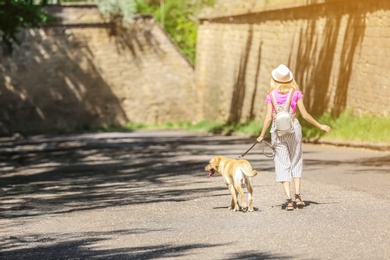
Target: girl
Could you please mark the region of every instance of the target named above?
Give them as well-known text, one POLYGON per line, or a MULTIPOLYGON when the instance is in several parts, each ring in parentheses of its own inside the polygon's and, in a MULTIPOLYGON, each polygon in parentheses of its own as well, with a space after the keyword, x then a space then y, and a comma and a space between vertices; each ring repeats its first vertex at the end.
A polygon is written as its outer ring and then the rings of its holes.
POLYGON ((290 105, 290 110, 292 113, 294 132, 285 134, 280 137, 276 132, 274 122, 270 130, 272 143, 275 148, 275 154, 274 161, 276 177, 276 181, 281 183, 287 200, 284 206, 289 211, 294 209, 293 201, 290 194, 290 182, 293 180, 295 192, 295 205, 300 208, 305 206, 300 194, 301 192, 302 161, 302 136, 301 125, 295 116, 297 107, 305 120, 322 130, 330 133, 331 129, 329 126, 321 124, 317 121, 307 112, 303 102, 303 95, 294 79, 291 70, 282 64, 272 71, 271 76, 270 88, 266 96, 267 110, 266 116, 264 120, 263 127, 260 135, 257 139, 258 143, 263 141, 266 132, 275 116, 272 101, 272 91, 274 95, 277 104, 283 104, 287 102, 287 97, 290 90, 294 89, 290 105))

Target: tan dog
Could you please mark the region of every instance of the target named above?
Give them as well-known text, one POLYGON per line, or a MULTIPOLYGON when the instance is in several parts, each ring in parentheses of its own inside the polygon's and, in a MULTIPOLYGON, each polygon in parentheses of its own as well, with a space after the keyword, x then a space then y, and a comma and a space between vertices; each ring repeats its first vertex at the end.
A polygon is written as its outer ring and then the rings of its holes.
POLYGON ((222 175, 224 181, 228 188, 230 192, 232 197, 231 204, 229 208, 230 210, 237 211, 241 209, 238 203, 238 195, 240 195, 242 206, 242 210, 245 211, 247 210, 247 206, 244 194, 242 188, 247 187, 248 195, 248 211, 254 211, 253 206, 253 185, 250 177, 253 177, 257 175, 257 171, 253 170, 251 164, 247 160, 241 159, 231 159, 221 156, 215 156, 210 160, 208 165, 205 167, 205 171, 210 171, 208 178, 212 176, 216 172, 222 175))

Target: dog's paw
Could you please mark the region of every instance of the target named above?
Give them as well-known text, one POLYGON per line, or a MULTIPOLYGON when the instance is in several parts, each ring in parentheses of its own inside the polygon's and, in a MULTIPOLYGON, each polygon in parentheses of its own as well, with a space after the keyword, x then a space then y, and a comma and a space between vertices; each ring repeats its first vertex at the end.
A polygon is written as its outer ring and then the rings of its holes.
POLYGON ((241 210, 244 212, 254 212, 255 211, 253 207, 246 207, 241 210))

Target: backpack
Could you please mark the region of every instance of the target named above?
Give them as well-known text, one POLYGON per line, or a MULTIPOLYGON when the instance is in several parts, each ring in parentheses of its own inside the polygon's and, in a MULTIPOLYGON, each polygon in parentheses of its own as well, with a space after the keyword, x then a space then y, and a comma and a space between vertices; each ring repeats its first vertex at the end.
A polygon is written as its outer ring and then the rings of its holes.
POLYGON ((271 95, 272 99, 272 103, 274 107, 274 121, 275 129, 278 135, 278 136, 282 136, 288 133, 294 133, 293 120, 292 113, 290 113, 290 108, 291 100, 295 90, 291 89, 289 93, 285 104, 277 104, 274 91, 272 91, 271 95))

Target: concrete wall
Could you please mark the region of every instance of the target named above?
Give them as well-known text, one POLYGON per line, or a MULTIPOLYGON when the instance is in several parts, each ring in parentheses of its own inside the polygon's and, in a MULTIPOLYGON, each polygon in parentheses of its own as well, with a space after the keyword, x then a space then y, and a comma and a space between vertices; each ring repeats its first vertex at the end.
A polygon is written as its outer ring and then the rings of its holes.
POLYGON ((18 132, 26 133, 70 130, 80 128, 115 125, 123 125, 129 122, 158 123, 172 121, 181 121, 196 120, 200 114, 197 98, 193 66, 186 60, 153 18, 147 16, 139 17, 127 31, 102 20, 95 5, 72 4, 63 6, 53 6, 48 10, 59 18, 58 24, 41 29, 30 29, 21 31, 20 36, 22 43, 12 54, 0 50, 0 134, 18 132))
POLYGON ((329 110, 335 114, 348 108, 358 113, 370 113, 389 115, 390 110, 389 101, 390 84, 388 78, 390 67, 390 0, 312 0, 254 1, 220 0, 214 9, 205 10, 201 16, 201 23, 198 36, 196 71, 197 86, 205 117, 214 120, 246 120, 263 118, 265 110, 265 94, 269 88, 270 72, 282 62, 291 68, 305 96, 304 101, 309 111, 315 116, 329 110))

